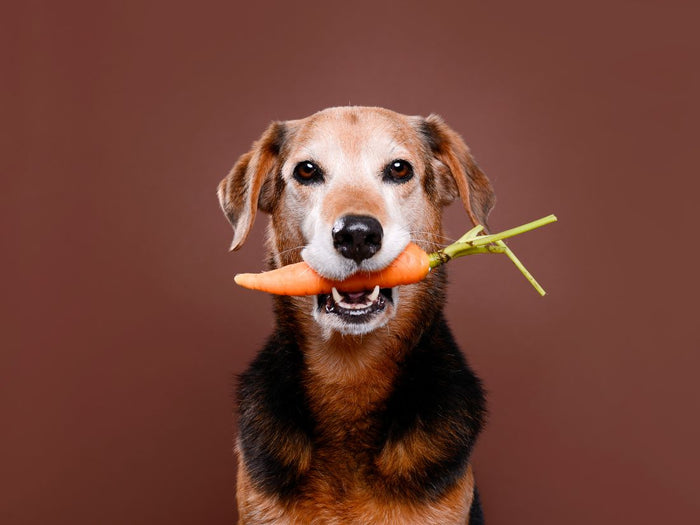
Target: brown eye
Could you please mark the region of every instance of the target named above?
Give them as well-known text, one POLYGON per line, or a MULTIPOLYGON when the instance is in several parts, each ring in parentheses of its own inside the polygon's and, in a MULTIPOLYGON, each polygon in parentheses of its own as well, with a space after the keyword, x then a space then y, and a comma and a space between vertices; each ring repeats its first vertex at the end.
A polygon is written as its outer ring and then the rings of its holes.
POLYGON ((404 160, 393 160, 385 169, 384 179, 393 182, 403 183, 409 180, 413 175, 413 170, 411 164, 404 160))
POLYGON ((293 175, 296 180, 302 184, 313 184, 323 182, 323 176, 319 167, 315 164, 309 161, 302 161, 295 166, 293 175))

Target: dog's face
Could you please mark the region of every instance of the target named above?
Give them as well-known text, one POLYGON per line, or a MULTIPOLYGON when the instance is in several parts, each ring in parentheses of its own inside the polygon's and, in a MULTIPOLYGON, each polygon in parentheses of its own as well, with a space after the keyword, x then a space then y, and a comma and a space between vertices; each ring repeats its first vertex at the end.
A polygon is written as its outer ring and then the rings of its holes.
MULTIPOLYGON (((493 202, 493 192, 487 179, 477 168, 461 138, 437 117, 409 117, 379 108, 344 107, 328 109, 301 120, 273 123, 249 153, 242 156, 218 188, 221 205, 234 227, 233 249, 237 249, 245 240, 258 208, 272 215, 270 242, 274 266, 289 264, 304 259, 319 275, 340 281, 358 271, 368 272, 383 269, 412 241, 431 251, 441 243, 441 209, 459 195, 473 223, 484 224, 493 202)), ((333 289, 332 294, 300 299, 325 333, 364 334, 388 323, 400 307, 398 288, 348 293, 333 289)))

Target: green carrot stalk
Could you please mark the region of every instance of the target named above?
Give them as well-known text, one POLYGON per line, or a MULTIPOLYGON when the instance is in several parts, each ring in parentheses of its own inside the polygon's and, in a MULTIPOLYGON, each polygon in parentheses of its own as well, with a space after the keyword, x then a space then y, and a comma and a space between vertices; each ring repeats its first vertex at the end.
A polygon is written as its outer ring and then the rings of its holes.
POLYGON ((429 254, 430 269, 436 267, 447 262, 452 259, 468 255, 487 253, 504 253, 515 265, 542 297, 547 293, 539 284, 503 240, 521 234, 557 221, 556 216, 552 214, 529 223, 494 234, 480 235, 483 230, 483 226, 479 225, 470 230, 454 243, 436 252, 429 254))

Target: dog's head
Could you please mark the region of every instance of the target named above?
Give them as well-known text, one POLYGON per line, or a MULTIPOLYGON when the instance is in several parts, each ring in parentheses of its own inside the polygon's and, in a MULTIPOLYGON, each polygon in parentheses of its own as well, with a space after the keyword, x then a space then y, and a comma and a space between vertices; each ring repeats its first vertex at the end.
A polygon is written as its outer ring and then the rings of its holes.
MULTIPOLYGON (((234 228, 233 250, 238 249, 246 239, 258 209, 271 215, 270 241, 272 265, 276 267, 304 260, 321 275, 336 280, 341 280, 358 271, 371 271, 383 269, 412 241, 431 251, 442 243, 441 209, 456 197, 460 198, 472 223, 484 225, 495 198, 489 181, 476 165, 461 137, 434 114, 426 118, 402 115, 382 108, 342 107, 327 109, 304 119, 272 123, 248 153, 244 154, 218 188, 219 203, 234 228)), ((399 309, 399 289, 395 288, 343 294, 335 289, 332 294, 303 299, 307 308, 326 333, 364 334, 388 323, 399 309)))

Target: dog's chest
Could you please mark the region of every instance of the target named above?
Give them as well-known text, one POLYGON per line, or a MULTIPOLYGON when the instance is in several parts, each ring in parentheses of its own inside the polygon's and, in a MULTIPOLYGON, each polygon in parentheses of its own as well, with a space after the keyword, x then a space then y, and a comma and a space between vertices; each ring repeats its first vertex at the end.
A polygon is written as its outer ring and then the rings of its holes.
POLYGON ((361 469, 355 470, 362 463, 328 464, 321 453, 302 487, 292 499, 284 501, 277 498, 249 492, 239 495, 239 503, 242 517, 248 516, 252 519, 241 523, 282 523, 292 525, 336 525, 347 524, 380 525, 390 523, 398 525, 415 525, 429 523, 466 525, 472 500, 474 483, 472 472, 468 469, 465 476, 444 496, 432 502, 419 502, 387 497, 366 482, 361 469))
POLYGON ((357 484, 365 487, 371 484, 374 465, 386 436, 385 408, 384 406, 385 388, 378 388, 375 384, 372 389, 365 385, 354 385, 334 388, 325 388, 310 397, 311 410, 316 422, 314 451, 312 457, 310 472, 314 478, 321 480, 329 480, 336 490, 342 492, 352 492, 352 485, 357 484))
POLYGON ((335 503, 367 498, 367 494, 381 492, 376 471, 377 459, 386 440, 387 425, 386 400, 392 389, 394 366, 388 363, 379 363, 372 369, 379 371, 375 377, 360 379, 347 378, 343 381, 328 382, 317 379, 307 381, 307 396, 312 417, 315 422, 313 451, 311 455, 310 465, 300 491, 304 494, 313 495, 313 500, 326 499, 335 503))

